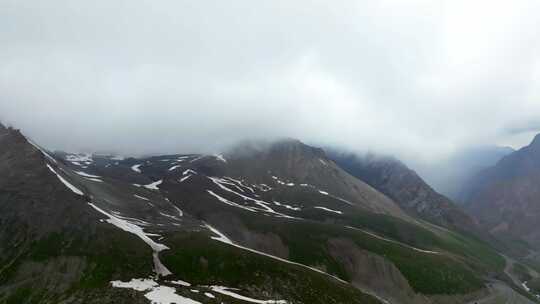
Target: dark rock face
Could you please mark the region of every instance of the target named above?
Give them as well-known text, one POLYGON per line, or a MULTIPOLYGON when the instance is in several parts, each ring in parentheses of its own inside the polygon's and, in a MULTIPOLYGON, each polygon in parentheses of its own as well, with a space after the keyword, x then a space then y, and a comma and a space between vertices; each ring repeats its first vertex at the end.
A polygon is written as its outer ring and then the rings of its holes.
MULTIPOLYGON (((12 129, 0 128, 0 169, 3 173, 0 177, 0 218, 3 223, 15 221, 27 227, 32 234, 39 236, 58 231, 68 226, 74 229, 83 229, 88 223, 80 222, 91 214, 84 204, 84 200, 68 190, 46 166, 45 157, 37 148, 28 143, 25 137, 17 130, 12 129)), ((2 225, 3 228, 11 225, 2 225)))
POLYGON ((540 219, 540 173, 540 135, 537 135, 529 146, 523 148, 505 157, 494 166, 479 173, 469 184, 463 192, 463 196, 467 208, 488 228, 496 235, 509 235, 515 237, 520 237, 534 245, 540 246, 540 232, 537 228, 537 224, 540 219))
MULTIPOLYGON (((0 127, 0 227, 0 303, 28 303, 58 303, 69 295, 67 291, 71 290, 74 297, 65 303, 78 303, 95 291, 79 289, 82 284, 100 266, 96 262, 100 256, 124 255, 121 246, 110 245, 116 243, 126 247, 135 260, 137 255, 147 257, 147 265, 139 264, 138 267, 151 271, 151 251, 141 246, 136 237, 124 234, 111 226, 100 223, 101 216, 89 207, 90 196, 79 195, 70 190, 52 170, 62 175, 65 180, 70 179, 62 163, 29 142, 17 129, 0 127)), ((100 297, 96 297, 94 301, 104 303, 109 296, 109 286, 104 285, 100 297)), ((110 268, 111 274, 115 274, 116 269, 125 268, 119 264, 110 268)), ((72 183, 84 189, 81 184, 72 179, 72 183)))
POLYGON ((447 227, 468 230, 475 227, 475 221, 449 199, 440 194, 435 191, 414 172, 399 161, 390 157, 381 157, 373 155, 368 155, 364 157, 334 153, 330 156, 334 161, 352 175, 362 180, 391 198, 412 215, 417 216, 433 223, 447 227))

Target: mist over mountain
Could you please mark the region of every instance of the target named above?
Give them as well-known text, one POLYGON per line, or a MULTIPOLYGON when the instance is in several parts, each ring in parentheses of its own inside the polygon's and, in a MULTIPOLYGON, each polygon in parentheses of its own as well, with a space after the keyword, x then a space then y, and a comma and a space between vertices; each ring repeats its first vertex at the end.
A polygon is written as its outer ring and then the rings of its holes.
POLYGON ((536 0, 445 0, 227 1, 119 0, 70 1, 0 0, 0 304, 540 304, 540 134, 540 2, 536 0))
POLYGON ((441 193, 453 199, 457 202, 461 202, 461 192, 471 178, 484 169, 494 165, 505 156, 515 151, 512 147, 487 146, 481 147, 471 147, 458 152, 449 158, 432 164, 414 162, 415 168, 424 179, 434 188, 441 193))
POLYGON ((267 138, 294 137, 314 145, 343 147, 356 152, 365 149, 411 161, 443 160, 468 147, 495 144, 517 148, 525 144, 522 134, 540 130, 539 84, 534 75, 539 73, 537 52, 540 4, 534 0, 505 1, 422 1, 340 1, 332 4, 315 1, 275 1, 256 5, 247 0, 199 2, 190 4, 176 1, 162 1, 157 4, 144 1, 130 2, 93 1, 89 3, 60 3, 53 5, 33 1, 25 3, 7 0, 0 11, 1 64, 0 69, 0 120, 24 130, 27 135, 52 150, 83 151, 111 151, 125 155, 167 154, 179 151, 214 153, 247 138, 267 138))

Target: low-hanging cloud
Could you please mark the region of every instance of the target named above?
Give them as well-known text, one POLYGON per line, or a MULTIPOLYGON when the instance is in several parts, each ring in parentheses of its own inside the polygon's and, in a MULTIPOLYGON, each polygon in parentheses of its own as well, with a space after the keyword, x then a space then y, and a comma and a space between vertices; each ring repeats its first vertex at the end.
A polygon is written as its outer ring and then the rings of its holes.
POLYGON ((213 151, 239 140, 250 138, 295 137, 311 143, 377 150, 407 158, 430 160, 444 157, 465 146, 498 142, 511 143, 515 126, 530 130, 523 122, 540 122, 540 1, 391 0, 375 1, 118 1, 32 1, 0 0, 0 119, 21 129, 43 145, 52 149, 110 151, 126 154, 213 151))

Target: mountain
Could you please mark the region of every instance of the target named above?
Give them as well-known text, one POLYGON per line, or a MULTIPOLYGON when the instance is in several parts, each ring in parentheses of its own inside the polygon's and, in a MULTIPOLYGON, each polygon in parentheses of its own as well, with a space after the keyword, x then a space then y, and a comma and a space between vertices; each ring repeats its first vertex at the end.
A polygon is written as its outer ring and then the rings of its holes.
POLYGON ((349 174, 328 157, 324 151, 293 140, 265 143, 247 142, 221 154, 212 155, 184 154, 129 158, 107 155, 52 153, 33 143, 16 130, 2 127, 0 131, 0 167, 4 173, 0 180, 0 303, 306 303, 459 303, 490 296, 504 287, 508 296, 521 297, 528 293, 504 279, 505 260, 485 242, 449 229, 419 221, 391 198, 349 174), (498 280, 497 287, 488 287, 487 281, 498 280))
POLYGON ((401 208, 410 214, 430 222, 444 227, 461 230, 474 230, 476 226, 475 220, 463 211, 460 207, 455 205, 451 200, 435 191, 417 174, 395 158, 370 154, 363 156, 359 156, 352 154, 333 152, 330 157, 347 172, 363 181, 389 197, 399 204, 401 208))
MULTIPOLYGON (((284 140, 271 143, 244 143, 222 154, 210 155, 182 154, 123 160, 98 164, 94 159, 89 165, 81 161, 89 157, 68 155, 74 168, 84 168, 88 172, 103 176, 113 174, 116 178, 140 187, 156 188, 184 211, 216 229, 235 245, 325 272, 351 283, 356 288, 395 303, 434 303, 439 294, 466 295, 470 297, 482 291, 482 278, 486 273, 502 271, 504 261, 487 244, 446 229, 420 222, 405 212, 390 198, 347 173, 327 156, 323 150, 308 146, 296 140, 284 140)), ((164 264, 174 264, 178 259, 170 252, 164 252, 164 264)))
POLYGON ((481 146, 463 149, 451 157, 438 163, 426 165, 424 164, 414 164, 414 168, 426 181, 431 186, 438 192, 450 198, 457 203, 462 203, 461 190, 468 184, 470 179, 481 171, 495 165, 500 160, 505 156, 515 151, 515 150, 509 147, 491 146, 481 146))
POLYGON ((522 239, 539 249, 540 243, 540 232, 536 226, 540 217, 540 191, 538 187, 540 183, 540 135, 537 135, 529 145, 504 157, 494 166, 484 170, 474 177, 463 191, 463 197, 467 207, 492 233, 504 237, 509 236, 522 239))
POLYGON ((90 167, 116 163, 119 159, 102 157, 97 161, 90 155, 67 155, 68 161, 59 158, 27 140, 19 131, 1 126, 0 131, 0 166, 4 173, 0 179, 0 303, 149 303, 238 303, 261 302, 277 299, 273 303, 284 303, 281 298, 294 302, 304 301, 308 303, 379 303, 376 299, 345 283, 319 271, 252 250, 235 246, 217 230, 184 212, 176 205, 160 194, 156 183, 143 187, 90 173, 90 167))

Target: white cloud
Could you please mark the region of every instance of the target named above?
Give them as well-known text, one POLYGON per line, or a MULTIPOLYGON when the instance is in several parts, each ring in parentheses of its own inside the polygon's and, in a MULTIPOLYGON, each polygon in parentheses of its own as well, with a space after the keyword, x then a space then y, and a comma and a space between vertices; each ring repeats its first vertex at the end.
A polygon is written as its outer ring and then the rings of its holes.
POLYGON ((417 158, 428 160, 442 158, 466 145, 515 142, 515 128, 537 127, 540 120, 540 56, 537 51, 540 41, 540 4, 536 1, 429 1, 425 0, 405 1, 201 1, 22 1, 0 0, 0 118, 21 128, 45 146, 72 150, 93 149, 134 153, 213 150, 245 137, 292 136, 314 143, 345 145, 353 149, 376 149, 396 154, 406 159, 417 158))

